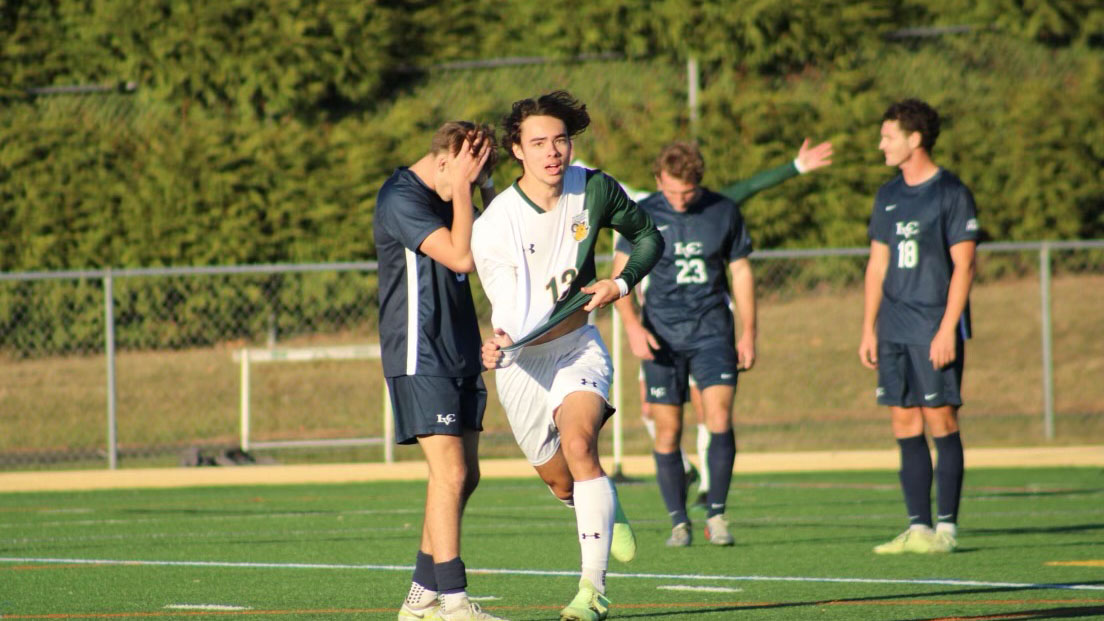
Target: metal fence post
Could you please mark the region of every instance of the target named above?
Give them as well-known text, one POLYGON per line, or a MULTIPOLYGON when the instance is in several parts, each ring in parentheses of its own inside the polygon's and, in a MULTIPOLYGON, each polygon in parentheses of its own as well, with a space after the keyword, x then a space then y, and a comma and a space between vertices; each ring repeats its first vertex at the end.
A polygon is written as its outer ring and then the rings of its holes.
POLYGON ((116 410, 115 348, 115 329, 113 315, 113 279, 109 268, 104 278, 105 312, 105 340, 107 388, 107 445, 108 467, 113 470, 118 468, 118 456, 116 410))
POLYGON ((1041 324, 1044 422, 1045 439, 1053 440, 1055 436, 1054 415, 1052 341, 1051 302, 1051 272, 1050 245, 1048 241, 1043 241, 1040 247, 1040 266, 1041 324))

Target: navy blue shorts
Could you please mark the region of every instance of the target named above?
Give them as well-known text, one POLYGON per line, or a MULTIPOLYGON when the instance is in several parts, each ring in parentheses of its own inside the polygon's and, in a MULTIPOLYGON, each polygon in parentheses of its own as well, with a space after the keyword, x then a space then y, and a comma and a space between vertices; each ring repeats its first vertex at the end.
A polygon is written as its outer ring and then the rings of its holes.
POLYGON ((483 431, 482 422, 487 400, 487 392, 481 374, 460 378, 415 375, 390 377, 386 378, 391 400, 395 430, 396 444, 415 444, 418 436, 433 435, 446 435, 461 436, 464 429, 483 431))
POLYGON ((656 352, 654 361, 642 361, 646 391, 646 403, 681 405, 689 399, 689 381, 692 376, 700 390, 715 385, 725 385, 736 386, 738 377, 738 358, 734 345, 730 342, 718 341, 714 344, 690 351, 675 351, 665 348, 656 352))
POLYGON ((953 406, 957 407, 962 405, 960 390, 964 364, 964 342, 958 338, 956 345, 956 357, 954 361, 942 369, 934 369, 930 360, 930 345, 896 343, 879 340, 877 349, 878 361, 878 377, 877 402, 881 405, 909 408, 953 406))

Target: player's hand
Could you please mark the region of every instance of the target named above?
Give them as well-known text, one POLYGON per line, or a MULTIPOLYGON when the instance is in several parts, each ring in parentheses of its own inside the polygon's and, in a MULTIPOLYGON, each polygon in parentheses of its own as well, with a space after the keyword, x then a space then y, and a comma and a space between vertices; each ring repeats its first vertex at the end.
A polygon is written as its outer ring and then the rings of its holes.
POLYGON ((492 337, 485 340, 481 350, 481 355, 484 367, 488 370, 502 368, 507 365, 503 364, 504 353, 500 349, 510 346, 513 342, 509 335, 502 330, 496 328, 492 337))
POLYGON ((936 334, 931 343, 929 357, 933 365, 933 369, 939 370, 954 362, 956 355, 956 338, 953 329, 951 330, 939 330, 936 334))
POLYGON ((582 292, 592 294, 590 301, 584 306, 583 310, 590 312, 597 308, 603 308, 610 303, 620 298, 620 289, 613 279, 605 279, 598 281, 591 285, 581 288, 582 292))
POLYGON ((877 369, 877 339, 876 335, 871 333, 863 335, 858 352, 861 363, 866 367, 872 369, 877 369))
POLYGON ((817 169, 831 165, 831 158, 833 154, 833 148, 831 143, 826 141, 810 148, 810 141, 807 137, 803 142, 799 150, 797 158, 805 172, 810 172, 817 169))
POLYGON ((471 130, 467 135, 458 152, 449 156, 449 170, 453 187, 458 188, 465 186, 470 187, 476 181, 489 157, 491 149, 491 141, 485 139, 483 132, 478 130, 471 130))
POLYGON ((634 355, 641 359, 650 361, 655 359, 654 352, 660 349, 659 343, 655 336, 648 330, 638 323, 630 327, 627 323, 626 330, 630 347, 634 355))
POLYGON ((752 369, 756 360, 756 350, 755 339, 753 335, 744 333, 737 342, 736 347, 738 362, 738 367, 740 370, 747 371, 752 369))

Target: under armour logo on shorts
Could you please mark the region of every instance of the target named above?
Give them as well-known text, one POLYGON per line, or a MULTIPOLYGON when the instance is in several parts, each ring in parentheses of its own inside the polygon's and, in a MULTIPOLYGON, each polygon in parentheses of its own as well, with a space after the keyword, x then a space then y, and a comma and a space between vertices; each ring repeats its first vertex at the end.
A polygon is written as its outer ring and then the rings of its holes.
POLYGON ((531 254, 535 254, 535 244, 531 243, 529 244, 528 245, 528 252, 531 254))
POLYGON ((598 386, 597 382, 592 380, 588 380, 584 378, 581 381, 581 385, 585 386, 588 385, 597 388, 598 386))

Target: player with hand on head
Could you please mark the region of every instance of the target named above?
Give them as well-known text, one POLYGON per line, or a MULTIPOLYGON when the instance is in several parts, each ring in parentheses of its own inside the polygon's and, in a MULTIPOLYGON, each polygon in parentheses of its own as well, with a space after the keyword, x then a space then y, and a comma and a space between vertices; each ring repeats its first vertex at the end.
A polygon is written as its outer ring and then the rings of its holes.
POLYGON ((489 621, 502 620, 485 612, 468 598, 466 571, 459 552, 462 510, 479 482, 478 443, 487 395, 482 376, 479 330, 467 274, 474 270, 470 236, 475 215, 472 200, 473 185, 485 185, 497 160, 493 130, 467 122, 449 122, 434 134, 429 151, 411 166, 398 168, 379 191, 373 227, 379 265, 381 358, 394 412, 396 441, 400 444, 420 444, 429 468, 423 527, 410 589, 398 615, 399 620, 489 621))
POLYGON ((980 233, 972 193, 954 174, 932 162, 932 151, 940 130, 940 116, 926 103, 912 98, 892 104, 883 115, 879 148, 884 154, 886 165, 898 168, 902 173, 878 189, 869 226, 870 256, 866 271, 864 309, 859 357, 862 365, 878 371, 877 403, 890 407, 892 427, 901 453, 900 479, 910 527, 893 540, 874 548, 875 554, 950 553, 957 547, 957 521, 964 470, 963 450, 958 423, 965 340, 970 336, 969 294, 975 271, 975 252, 980 233), (931 499, 933 473, 937 488, 938 524, 932 529, 931 499), (932 435, 939 456, 934 471, 924 426, 932 435))
POLYGON ((648 216, 629 199, 616 181, 600 171, 570 166, 573 139, 590 124, 587 107, 562 90, 516 102, 503 123, 504 143, 522 167, 522 176, 495 199, 475 224, 472 246, 478 274, 491 305, 495 335, 483 344, 483 362, 488 369, 496 369, 496 388, 519 447, 555 496, 574 509, 582 559, 578 594, 560 613, 561 620, 597 621, 608 616, 605 578, 610 555, 624 561, 635 555, 635 541, 617 501, 616 489, 598 462, 598 435, 612 409, 607 401, 612 371, 610 356, 596 328, 587 323, 588 313, 624 296, 647 273, 662 252, 663 240, 648 216), (600 229, 612 228, 634 242, 634 249, 618 279, 596 279, 594 249, 600 229))
MULTIPOLYGON (((654 451, 659 487, 673 525, 667 546, 690 546, 692 538, 686 504, 688 483, 681 449, 682 407, 689 395, 691 378, 701 390, 701 409, 709 437, 703 469, 708 475, 705 535, 711 544, 726 546, 734 543, 725 514, 736 449, 731 417, 738 373, 752 369, 756 358, 756 307, 753 276, 749 260, 751 242, 738 204, 752 195, 803 172, 829 165, 833 147, 827 141, 812 148, 806 139, 794 161, 715 192, 701 186, 705 163, 696 145, 679 141, 666 146, 658 156, 653 169, 659 191, 639 203, 650 214, 665 238, 665 253, 644 283, 642 314, 638 315, 628 297, 614 303, 624 322, 631 350, 641 359, 646 384, 645 401, 655 424, 654 451), (737 341, 733 309, 742 323, 737 341), (731 272, 731 295, 726 271, 731 272)), ((613 271, 617 275, 633 248, 629 240, 620 240, 615 253, 613 271)))

